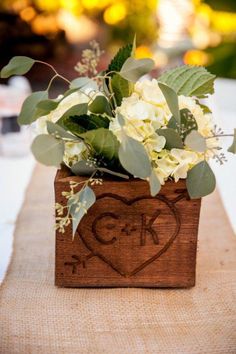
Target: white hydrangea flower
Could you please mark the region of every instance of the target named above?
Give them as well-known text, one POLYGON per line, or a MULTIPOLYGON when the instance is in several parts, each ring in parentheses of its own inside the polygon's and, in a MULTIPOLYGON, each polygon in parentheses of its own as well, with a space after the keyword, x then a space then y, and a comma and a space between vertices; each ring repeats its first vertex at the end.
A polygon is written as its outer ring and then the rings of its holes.
POLYGON ((69 167, 70 167, 74 164, 82 159, 82 155, 86 150, 86 146, 82 141, 80 142, 66 142, 65 145, 65 149, 64 156, 63 160, 65 164, 69 167))

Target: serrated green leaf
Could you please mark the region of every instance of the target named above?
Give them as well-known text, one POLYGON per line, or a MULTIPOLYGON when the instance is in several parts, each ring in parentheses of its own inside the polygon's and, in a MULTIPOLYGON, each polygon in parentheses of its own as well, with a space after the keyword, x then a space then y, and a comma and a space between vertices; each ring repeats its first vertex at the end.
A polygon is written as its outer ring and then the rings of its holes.
POLYGON ((109 160, 111 160, 118 157, 118 153, 119 143, 115 135, 108 129, 103 128, 99 128, 99 129, 87 131, 86 133, 80 134, 80 136, 84 139, 86 143, 90 145, 94 151, 95 154, 103 157, 109 160))
POLYGON ((191 96, 201 97, 201 96, 214 93, 214 89, 213 82, 214 84, 215 75, 210 74, 205 68, 201 67, 196 67, 184 65, 173 69, 169 70, 160 76, 158 80, 161 82, 166 84, 172 88, 178 95, 191 96))
POLYGON ((121 70, 122 66, 127 59, 128 58, 131 56, 132 50, 132 44, 129 44, 125 46, 119 49, 119 50, 115 56, 112 60, 108 67, 108 71, 115 71, 119 72, 121 70))
POLYGON ((59 136, 62 138, 73 140, 79 139, 77 137, 71 134, 64 129, 59 125, 50 121, 48 121, 46 122, 47 126, 47 129, 48 133, 52 135, 59 136))
POLYGON ((120 76, 127 80, 135 83, 137 81, 144 75, 148 73, 153 69, 155 65, 153 60, 149 58, 141 59, 135 59, 131 57, 129 57, 125 62, 122 67, 119 73, 120 76))
POLYGON ((16 56, 12 58, 7 65, 2 68, 1 73, 1 78, 7 78, 13 75, 23 75, 29 71, 35 62, 35 60, 31 58, 24 56, 16 56))
POLYGON ((180 136, 174 129, 168 128, 166 129, 159 129, 156 131, 159 136, 164 136, 166 140, 165 149, 170 150, 173 148, 183 149, 183 144, 182 140, 180 136))
POLYGON ((69 209, 69 212, 72 218, 73 238, 74 238, 75 233, 80 222, 83 217, 87 212, 90 207, 95 203, 96 199, 95 193, 93 191, 90 187, 86 186, 86 187, 74 195, 70 198, 69 199, 67 204, 69 209))
POLYGON ((26 125, 30 124, 35 121, 38 117, 35 115, 36 109, 37 111, 36 107, 39 102, 48 98, 48 92, 46 91, 40 91, 32 93, 30 96, 27 97, 22 106, 21 111, 18 118, 18 123, 21 125, 26 125))
POLYGON ((178 101, 178 97, 176 93, 172 88, 167 85, 160 82, 158 84, 166 100, 168 106, 173 116, 177 122, 179 125, 180 123, 180 114, 178 101))
POLYGON ((112 113, 110 105, 106 97, 102 95, 98 95, 89 106, 88 108, 90 112, 97 114, 101 114, 105 113, 110 116, 112 116, 112 113))
POLYGON ((72 107, 65 112, 57 122, 57 124, 61 126, 63 128, 70 131, 71 132, 76 135, 85 131, 85 129, 81 128, 79 131, 79 127, 80 128, 77 123, 74 123, 71 117, 76 116, 78 116, 86 114, 88 109, 88 104, 86 103, 81 103, 83 104, 78 104, 72 107))
POLYGON ((215 188, 216 184, 216 180, 213 172, 209 165, 206 161, 202 161, 193 167, 188 173, 186 183, 188 192, 191 199, 194 199, 203 197, 213 192, 215 188))
POLYGON ((201 152, 205 152, 207 148, 206 140, 198 131, 194 130, 193 130, 186 136, 185 141, 185 145, 194 151, 201 152))
POLYGON ((119 158, 120 162, 124 169, 133 175, 134 177, 145 178, 149 177, 151 174, 151 164, 147 153, 143 145, 139 142, 123 133, 122 140, 119 149, 119 158))
POLYGON ((234 136, 232 145, 229 147, 227 151, 232 153, 235 154, 236 154, 236 129, 234 129, 234 136))
POLYGON ((127 97, 131 95, 131 83, 125 79, 120 76, 119 74, 115 74, 114 76, 113 74, 111 81, 112 91, 114 92, 116 103, 120 107, 123 97, 127 97))
POLYGON ((151 196, 155 197, 159 192, 161 188, 161 185, 159 180, 156 175, 156 174, 152 169, 152 172, 149 178, 150 191, 151 195, 151 196))
POLYGON ((64 142, 50 135, 46 134, 41 134, 36 137, 33 142, 31 146, 31 148, 32 152, 36 159, 36 160, 45 165, 50 166, 54 166, 59 167, 61 162, 63 161, 64 149, 64 142))
POLYGON ((181 136, 182 140, 183 141, 184 141, 187 135, 193 130, 197 130, 198 128, 198 126, 196 120, 192 114, 188 109, 185 108, 180 110, 180 123, 179 125, 174 117, 172 117, 169 121, 167 127, 173 129, 181 136))
POLYGON ((92 114, 88 115, 86 114, 82 114, 84 115, 76 116, 68 116, 61 120, 60 121, 60 125, 67 130, 71 132, 77 136, 87 131, 102 128, 108 128, 109 126, 109 120, 106 116, 92 114))

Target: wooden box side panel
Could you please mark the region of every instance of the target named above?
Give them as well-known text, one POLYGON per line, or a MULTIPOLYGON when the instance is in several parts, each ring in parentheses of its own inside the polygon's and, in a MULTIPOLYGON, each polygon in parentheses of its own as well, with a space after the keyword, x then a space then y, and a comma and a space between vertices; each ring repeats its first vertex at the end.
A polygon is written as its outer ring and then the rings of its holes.
MULTIPOLYGON (((102 186, 94 186, 97 200, 81 221, 73 242, 71 226, 67 227, 64 235, 56 231, 56 261, 55 282, 57 286, 80 287, 188 287, 195 285, 196 248, 201 200, 188 200, 185 182, 181 180, 177 183, 169 182, 162 188, 161 194, 151 199, 148 184, 144 181, 139 180, 123 181, 105 180, 102 186)), ((57 174, 55 181, 55 200, 62 204, 67 202, 60 193, 69 189, 69 180, 81 178, 57 174)))

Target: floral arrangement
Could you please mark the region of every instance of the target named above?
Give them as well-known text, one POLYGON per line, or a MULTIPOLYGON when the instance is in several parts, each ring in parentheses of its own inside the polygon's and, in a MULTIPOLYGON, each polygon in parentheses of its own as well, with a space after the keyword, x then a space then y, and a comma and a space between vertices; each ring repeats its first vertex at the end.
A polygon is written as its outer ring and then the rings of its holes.
POLYGON ((23 75, 36 63, 48 65, 54 73, 46 90, 32 93, 25 101, 18 119, 19 124, 30 124, 36 121, 37 135, 32 144, 32 151, 36 159, 43 164, 60 167, 61 163, 67 165, 75 175, 89 176, 78 183, 74 182, 70 183, 70 191, 62 192, 68 201, 66 207, 56 203, 57 219, 57 227, 61 232, 72 221, 74 233, 82 217, 97 200, 92 188, 94 184, 101 184, 105 174, 109 174, 115 177, 127 179, 131 177, 147 180, 150 186, 150 192, 153 197, 158 194, 163 184, 170 180, 186 179, 187 188, 190 198, 200 198, 212 192, 216 183, 214 174, 208 163, 209 158, 216 159, 221 165, 226 160, 219 144, 219 138, 231 135, 234 141, 227 151, 236 154, 236 128, 233 134, 225 134, 215 126, 209 108, 201 103, 201 99, 214 92, 213 86, 215 77, 202 67, 182 66, 166 71, 158 78, 149 79, 142 77, 151 72, 155 63, 150 59, 135 59, 135 42, 120 49, 105 71, 98 73, 97 66, 101 52, 97 44, 93 43, 90 49, 83 52, 82 61, 75 66, 81 76, 70 81, 63 77, 49 64, 26 57, 15 57, 1 70, 1 77, 6 78, 12 75, 23 75), (49 99, 49 91, 53 82, 57 77, 68 83, 68 90, 55 99, 49 99), (78 192, 74 192, 79 183, 83 184, 78 192))

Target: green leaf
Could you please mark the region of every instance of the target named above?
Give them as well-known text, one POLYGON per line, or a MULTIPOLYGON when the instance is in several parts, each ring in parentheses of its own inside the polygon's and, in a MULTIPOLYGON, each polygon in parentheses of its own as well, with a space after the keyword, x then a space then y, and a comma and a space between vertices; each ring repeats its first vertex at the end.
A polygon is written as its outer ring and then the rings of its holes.
POLYGON ((57 122, 57 124, 66 129, 70 131, 74 134, 78 134, 85 131, 85 129, 82 129, 78 130, 80 127, 70 119, 72 118, 70 117, 82 115, 87 113, 88 107, 87 103, 81 103, 83 104, 78 104, 72 107, 65 112, 57 122))
POLYGON ((18 123, 21 125, 25 125, 30 124, 35 121, 38 117, 35 115, 37 104, 42 100, 44 100, 48 98, 48 92, 46 91, 39 91, 33 93, 29 96, 27 97, 22 106, 21 111, 18 118, 18 123))
POLYGON ((182 140, 180 136, 174 129, 168 128, 166 129, 159 129, 156 131, 159 136, 164 136, 166 140, 165 149, 170 150, 173 148, 183 149, 183 145, 182 140))
POLYGON ((147 153, 144 147, 141 143, 134 139, 128 136, 123 133, 123 135, 119 150, 119 158, 120 162, 124 169, 133 175, 134 177, 145 178, 149 177, 151 174, 151 164, 147 153))
POLYGON ((215 75, 210 74, 206 69, 202 67, 198 67, 190 66, 184 65, 186 66, 181 66, 167 71, 159 77, 159 81, 166 84, 172 88, 179 95, 189 96, 193 96, 202 97, 200 96, 214 93, 214 89, 213 82, 214 84, 215 75))
POLYGON ((198 152, 205 152, 207 148, 206 140, 198 131, 194 130, 193 130, 186 136, 185 141, 185 145, 191 149, 198 152))
POLYGON ((84 139, 86 143, 90 145, 96 154, 104 157, 109 160, 111 160, 118 157, 118 151, 119 143, 115 135, 108 129, 103 128, 99 128, 99 129, 87 131, 86 133, 80 134, 80 136, 84 139))
POLYGON ((76 116, 72 116, 64 118, 60 123, 60 125, 64 127, 67 130, 78 136, 83 133, 87 131, 102 128, 108 128, 110 120, 106 117, 101 115, 96 115, 92 114, 88 115, 86 114, 82 114, 84 115, 76 116))
POLYGON ((38 103, 36 107, 48 113, 57 108, 57 107, 60 102, 61 101, 56 101, 48 99, 44 100, 43 100, 38 103))
POLYGON ((168 106, 173 116, 179 125, 180 121, 180 114, 178 101, 178 97, 176 93, 172 88, 167 85, 160 82, 158 84, 166 100, 168 106))
POLYGON ((81 77, 77 78, 71 81, 70 85, 70 89, 77 89, 77 90, 84 87, 88 85, 94 84, 94 81, 87 77, 81 77))
POLYGON ((131 83, 120 76, 119 74, 116 74, 112 76, 111 82, 112 90, 114 93, 115 98, 116 102, 117 105, 120 106, 122 101, 123 97, 127 97, 131 95, 131 83))
POLYGON ((215 188, 216 184, 216 180, 213 172, 209 165, 206 161, 202 161, 193 167, 188 173, 186 183, 188 192, 191 198, 191 199, 200 198, 205 196, 213 192, 215 188))
POLYGON ((91 166, 89 161, 81 160, 72 166, 71 169, 74 174, 81 176, 86 176, 90 175, 97 170, 98 171, 115 176, 120 178, 129 179, 129 176, 115 171, 113 171, 104 167, 91 166))
POLYGON ((91 166, 91 163, 88 161, 82 160, 72 165, 71 170, 75 175, 84 176, 93 175, 91 174, 97 170, 96 166, 91 166))
POLYGON ((12 58, 7 65, 2 68, 1 73, 1 78, 7 78, 13 75, 22 75, 28 72, 31 68, 35 62, 33 59, 25 56, 16 56, 12 58))
POLYGON ((136 35, 135 33, 132 45, 132 50, 130 56, 134 58, 135 58, 136 50, 136 35))
POLYGON ((109 115, 110 116, 112 116, 112 112, 110 106, 110 105, 106 97, 102 95, 98 95, 89 106, 88 108, 90 112, 98 114, 102 114, 105 113, 109 115))
POLYGON ((178 123, 174 117, 171 118, 168 123, 168 128, 174 129, 181 137, 183 141, 184 141, 187 135, 193 130, 197 130, 198 128, 198 126, 196 120, 192 114, 188 109, 185 108, 180 110, 180 124, 178 124, 178 123))
POLYGON ((64 142, 50 135, 46 134, 41 134, 36 137, 33 142, 31 146, 31 149, 33 154, 37 160, 38 161, 43 164, 49 166, 54 166, 59 167, 61 162, 63 161, 64 149, 64 142))
POLYGON ((119 49, 119 50, 113 59, 108 67, 108 71, 115 71, 119 72, 121 70, 122 66, 129 57, 131 56, 132 52, 133 45, 131 44, 129 44, 125 46, 119 49))
POLYGON ((236 129, 234 129, 234 133, 233 142, 231 146, 229 147, 227 151, 232 153, 235 154, 236 154, 236 129))
POLYGON ((69 212, 72 218, 73 235, 73 239, 75 234, 75 233, 80 222, 83 217, 87 212, 90 207, 95 203, 96 199, 95 193, 93 191, 90 187, 86 186, 86 187, 74 195, 70 198, 69 197, 68 204, 69 212))
POLYGON ((49 134, 57 136, 59 135, 62 138, 73 140, 79 139, 77 137, 69 133, 59 125, 50 121, 48 121, 46 122, 47 126, 47 130, 49 134))
POLYGON ((135 59, 131 57, 129 57, 125 62, 122 67, 119 73, 123 78, 127 80, 135 83, 139 78, 148 73, 153 69, 155 65, 153 60, 148 58, 142 59, 135 59))
POLYGON ((152 169, 152 172, 149 178, 150 190, 151 196, 156 196, 159 192, 161 188, 161 185, 159 180, 156 175, 156 174, 152 169))

